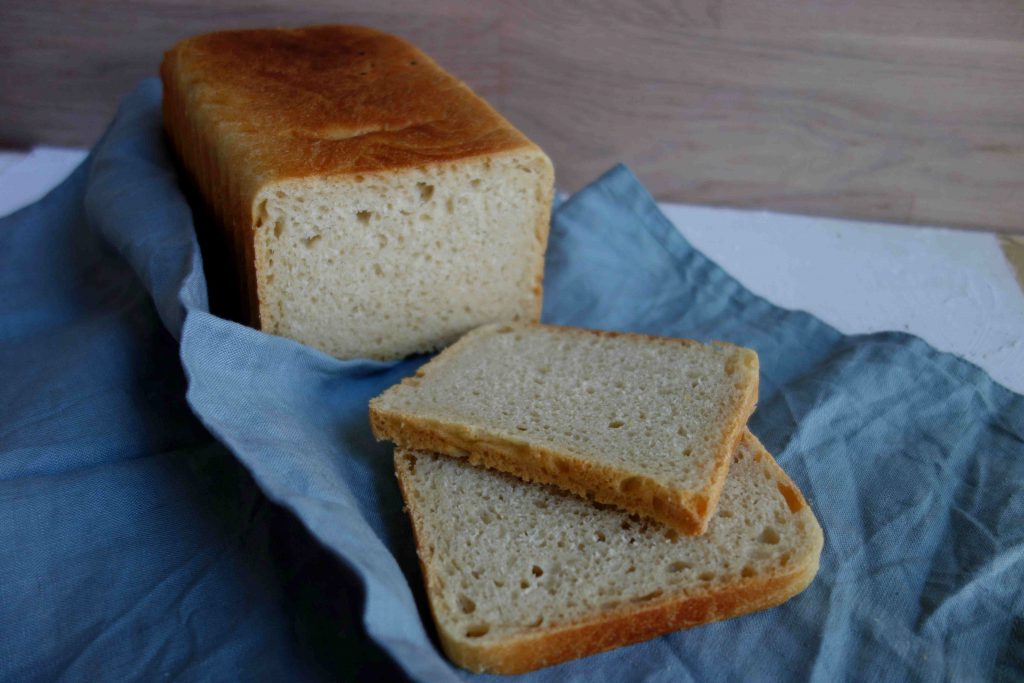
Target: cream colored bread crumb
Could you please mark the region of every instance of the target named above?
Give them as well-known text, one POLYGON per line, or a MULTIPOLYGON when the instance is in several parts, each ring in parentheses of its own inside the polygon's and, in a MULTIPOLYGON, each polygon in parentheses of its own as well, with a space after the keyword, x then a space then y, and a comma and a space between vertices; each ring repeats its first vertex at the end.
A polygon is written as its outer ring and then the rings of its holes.
POLYGON ((753 436, 747 433, 736 453, 717 513, 702 537, 683 537, 660 525, 579 499, 553 488, 528 483, 494 471, 474 467, 465 461, 421 451, 398 450, 395 457, 396 471, 413 525, 430 603, 443 649, 456 664, 475 671, 519 673, 689 627, 777 605, 806 588, 816 573, 823 542, 822 530, 798 489, 753 436))
POLYGON ((528 150, 500 157, 452 162, 427 168, 327 179, 312 178, 274 183, 258 194, 256 242, 257 275, 263 330, 305 342, 338 357, 395 358, 442 348, 482 322, 538 319, 540 310, 540 291, 552 179, 548 161, 539 151, 528 150))

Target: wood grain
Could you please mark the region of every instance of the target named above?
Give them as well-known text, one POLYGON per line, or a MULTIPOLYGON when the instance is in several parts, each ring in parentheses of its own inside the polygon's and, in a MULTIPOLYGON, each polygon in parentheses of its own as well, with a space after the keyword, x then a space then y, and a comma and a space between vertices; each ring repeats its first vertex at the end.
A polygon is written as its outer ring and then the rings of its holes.
POLYGON ((0 6, 0 144, 90 145, 102 131, 122 94, 155 70, 163 50, 180 37, 204 31, 245 26, 360 23, 409 37, 486 97, 553 156, 560 187, 573 191, 616 162, 627 162, 660 199, 906 222, 1024 231, 1024 3, 1014 0, 706 0, 615 2, 418 2, 395 0, 368 5, 341 0, 266 1, 252 8, 237 0, 207 3, 191 0, 69 2, 6 0, 0 6))

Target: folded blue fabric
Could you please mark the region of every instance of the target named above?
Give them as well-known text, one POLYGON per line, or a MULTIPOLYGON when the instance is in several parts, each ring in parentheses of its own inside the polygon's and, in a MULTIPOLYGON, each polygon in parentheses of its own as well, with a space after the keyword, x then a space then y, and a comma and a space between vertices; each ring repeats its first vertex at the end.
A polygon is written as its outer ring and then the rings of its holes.
MULTIPOLYGON (((211 316, 192 221, 160 133, 160 83, 150 80, 125 100, 112 127, 81 168, 45 199, 0 223, 0 680, 238 679, 409 678, 434 682, 474 677, 449 665, 435 645, 411 536, 393 477, 389 447, 373 442, 367 422, 367 400, 423 363, 342 362, 298 344, 211 316)), ((533 680, 905 679, 1020 679, 1024 670, 1024 399, 993 382, 982 370, 902 333, 845 337, 808 314, 782 310, 754 296, 683 240, 628 170, 620 166, 560 206, 553 219, 546 274, 545 319, 549 322, 735 342, 756 348, 763 366, 760 405, 750 425, 807 495, 827 535, 820 574, 808 590, 780 608, 658 639, 530 674, 533 680)))

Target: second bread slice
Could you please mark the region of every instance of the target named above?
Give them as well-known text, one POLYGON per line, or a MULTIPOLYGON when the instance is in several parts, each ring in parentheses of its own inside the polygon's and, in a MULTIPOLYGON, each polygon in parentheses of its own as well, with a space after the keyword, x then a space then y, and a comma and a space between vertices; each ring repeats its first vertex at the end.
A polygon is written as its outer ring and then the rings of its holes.
POLYGON ((736 453, 717 513, 704 536, 680 538, 662 527, 563 494, 450 458, 420 451, 396 451, 396 472, 413 526, 427 593, 442 647, 455 664, 474 671, 519 673, 687 628, 778 605, 805 588, 817 573, 823 542, 821 527, 798 489, 754 436, 747 433, 736 453))
POLYGON ((758 364, 755 352, 728 344, 704 345, 693 341, 538 325, 490 325, 473 331, 421 369, 371 402, 370 414, 374 435, 406 448, 430 450, 458 457, 532 481, 550 484, 594 500, 652 518, 686 535, 703 534, 716 506, 736 446, 757 399, 758 364))

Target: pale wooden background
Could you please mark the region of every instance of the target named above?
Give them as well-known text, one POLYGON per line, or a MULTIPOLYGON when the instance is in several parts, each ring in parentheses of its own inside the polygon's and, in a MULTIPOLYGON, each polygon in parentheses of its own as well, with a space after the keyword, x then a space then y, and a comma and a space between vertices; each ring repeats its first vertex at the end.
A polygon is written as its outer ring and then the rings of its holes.
POLYGON ((763 207, 796 212, 1024 231, 1024 1, 1015 0, 639 0, 632 2, 463 2, 266 0, 253 7, 239 1, 159 0, 135 1, 5 0, 0 4, 0 145, 21 146, 40 143, 86 146, 95 141, 112 114, 119 96, 155 70, 163 50, 180 37, 208 30, 252 26, 356 22, 407 36, 480 92, 547 150, 554 160, 560 187, 572 191, 618 161, 628 163, 659 198, 697 203, 763 207))

